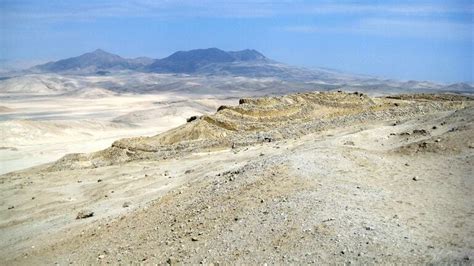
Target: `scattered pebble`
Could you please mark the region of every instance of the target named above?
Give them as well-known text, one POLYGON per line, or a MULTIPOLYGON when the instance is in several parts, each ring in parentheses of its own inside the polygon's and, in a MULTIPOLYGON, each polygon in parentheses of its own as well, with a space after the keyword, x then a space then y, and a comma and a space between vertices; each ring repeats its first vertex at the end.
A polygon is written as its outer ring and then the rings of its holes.
POLYGON ((77 214, 76 219, 83 219, 92 217, 94 214, 95 213, 91 211, 87 211, 88 210, 84 211, 81 211, 77 214))

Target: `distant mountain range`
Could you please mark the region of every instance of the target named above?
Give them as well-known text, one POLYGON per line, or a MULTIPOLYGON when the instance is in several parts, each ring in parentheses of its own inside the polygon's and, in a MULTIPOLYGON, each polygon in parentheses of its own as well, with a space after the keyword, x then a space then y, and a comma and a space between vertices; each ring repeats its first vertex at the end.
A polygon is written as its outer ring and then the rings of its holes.
MULTIPOLYGON (((23 74, 47 73, 81 75, 112 75, 116 73, 131 72, 140 74, 145 73, 164 73, 180 75, 189 75, 197 77, 226 77, 265 78, 261 81, 270 82, 276 81, 286 83, 286 90, 300 90, 309 87, 317 88, 321 90, 337 89, 348 90, 377 91, 403 91, 407 90, 426 91, 434 90, 439 91, 473 92, 474 85, 466 83, 457 83, 449 85, 423 81, 399 81, 345 73, 334 70, 322 68, 310 69, 292 66, 272 60, 256 50, 249 49, 238 51, 225 51, 215 48, 208 48, 176 52, 167 57, 160 59, 155 59, 144 57, 129 59, 99 49, 79 56, 35 66, 25 71, 10 76, 16 76, 23 74)), ((147 88, 156 88, 156 85, 149 84, 147 88)), ((218 86, 224 86, 225 82, 218 86)))
POLYGON ((271 62, 266 57, 257 51, 253 50, 232 51, 228 52, 215 48, 209 48, 207 49, 199 49, 188 51, 178 51, 167 57, 162 59, 153 59, 145 57, 130 59, 124 58, 118 55, 112 54, 100 49, 78 56, 48 63, 36 66, 31 69, 36 71, 57 73, 68 72, 80 72, 85 73, 97 71, 131 70, 138 71, 164 73, 194 73, 199 72, 202 68, 212 64, 223 64, 235 62, 271 62))
POLYGON ((206 49, 198 49, 187 51, 178 51, 167 57, 162 59, 154 59, 143 57, 128 59, 99 49, 79 56, 35 66, 29 69, 28 72, 39 73, 82 74, 105 74, 116 71, 129 71, 159 73, 214 75, 226 75, 250 77, 271 77, 286 80, 296 80, 301 81, 319 79, 325 80, 355 78, 355 75, 350 75, 331 70, 323 69, 308 69, 291 66, 277 62, 266 57, 261 53, 255 50, 249 49, 238 51, 225 51, 215 48, 210 48, 206 49))

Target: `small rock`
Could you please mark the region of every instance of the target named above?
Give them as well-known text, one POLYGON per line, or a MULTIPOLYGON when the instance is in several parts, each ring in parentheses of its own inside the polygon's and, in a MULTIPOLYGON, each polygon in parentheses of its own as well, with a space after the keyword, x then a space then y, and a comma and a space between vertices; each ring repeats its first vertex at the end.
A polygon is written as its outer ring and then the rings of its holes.
POLYGON ((186 169, 185 174, 189 174, 195 171, 191 169, 188 170, 187 171, 186 169))
POLYGON ((98 179, 97 181, 98 183, 102 182, 102 179, 98 179))
POLYGON ((366 226, 365 229, 369 231, 370 231, 374 230, 374 228, 370 226, 366 226))
POLYGON ((191 122, 197 119, 199 117, 195 116, 192 116, 186 119, 187 123, 191 122))
POLYGON ((9 205, 8 210, 10 210, 16 208, 14 206, 10 206, 9 205))
POLYGON ((131 204, 131 202, 124 202, 122 206, 124 208, 126 208, 130 206, 131 204))
POLYGON ((354 142, 349 140, 350 141, 347 141, 343 144, 346 145, 353 146, 356 144, 354 142))
POLYGON ((433 130, 438 128, 435 126, 432 127, 433 130))
POLYGON ((94 214, 94 212, 90 211, 81 211, 77 214, 76 219, 83 219, 92 217, 94 214))
POLYGON ((436 139, 435 142, 437 142, 437 143, 441 141, 441 139, 436 139))
POLYGON ((415 129, 414 131, 413 129, 413 134, 427 135, 429 133, 424 129, 415 129))
POLYGON ((198 239, 194 237, 193 237, 190 239, 194 242, 198 241, 198 239))
POLYGON ((418 181, 419 180, 418 176, 415 176, 411 179, 414 181, 418 181))
POLYGON ((178 262, 173 258, 168 258, 166 262, 166 263, 170 265, 175 264, 178 262))

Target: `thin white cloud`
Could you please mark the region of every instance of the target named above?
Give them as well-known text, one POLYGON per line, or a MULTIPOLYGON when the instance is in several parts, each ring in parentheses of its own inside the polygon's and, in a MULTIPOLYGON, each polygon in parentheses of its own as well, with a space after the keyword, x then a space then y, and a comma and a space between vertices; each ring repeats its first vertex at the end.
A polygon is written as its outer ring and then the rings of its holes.
POLYGON ((358 30, 362 33, 373 34, 380 34, 392 36, 397 35, 401 36, 420 37, 451 38, 472 38, 474 24, 470 23, 465 23, 446 21, 436 21, 412 20, 390 19, 374 18, 376 19, 367 19, 360 22, 358 30))
POLYGON ((392 37, 434 38, 443 39, 469 39, 473 40, 473 32, 474 24, 448 21, 404 19, 396 18, 369 18, 360 20, 350 24, 333 26, 329 25, 300 25, 283 27, 279 28, 284 31, 309 34, 314 33, 338 33, 347 34, 374 35, 392 37))
POLYGON ((56 5, 32 7, 27 5, 13 4, 2 6, 2 16, 12 19, 57 20, 57 19, 66 20, 89 19, 108 17, 143 17, 166 18, 208 17, 249 18, 302 15, 319 15, 323 14, 344 15, 350 14, 365 15, 400 15, 419 16, 461 13, 474 15, 474 4, 461 5, 454 3, 449 5, 429 4, 366 4, 350 3, 336 4, 332 2, 325 1, 253 0, 230 0, 226 1, 220 0, 181 0, 157 1, 147 0, 117 1, 106 0, 86 3, 80 1, 70 2, 60 2, 56 5))

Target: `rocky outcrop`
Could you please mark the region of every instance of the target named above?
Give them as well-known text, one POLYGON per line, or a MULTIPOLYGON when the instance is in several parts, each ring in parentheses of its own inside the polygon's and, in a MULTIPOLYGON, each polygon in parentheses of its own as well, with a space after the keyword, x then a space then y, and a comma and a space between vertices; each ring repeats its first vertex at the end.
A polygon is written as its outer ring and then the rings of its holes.
POLYGON ((457 96, 443 95, 402 96, 386 98, 374 98, 358 93, 328 92, 313 92, 293 94, 279 97, 267 97, 250 99, 241 99, 238 106, 223 106, 213 115, 206 115, 189 120, 186 124, 174 129, 152 137, 143 137, 123 139, 114 142, 111 147, 105 150, 90 154, 77 154, 65 156, 53 165, 49 170, 60 170, 66 168, 98 167, 136 160, 156 160, 179 156, 188 153, 230 148, 236 146, 242 147, 271 139, 272 141, 297 137, 329 128, 340 127, 371 121, 379 121, 410 117, 435 111, 456 110, 472 104, 471 98, 457 96))

